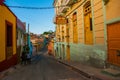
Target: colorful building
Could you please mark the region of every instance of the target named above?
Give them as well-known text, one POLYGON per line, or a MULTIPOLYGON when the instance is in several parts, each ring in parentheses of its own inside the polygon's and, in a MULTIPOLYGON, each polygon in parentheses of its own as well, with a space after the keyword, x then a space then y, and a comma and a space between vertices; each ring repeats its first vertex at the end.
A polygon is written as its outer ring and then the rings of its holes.
POLYGON ((18 18, 17 21, 17 50, 18 62, 20 61, 21 57, 20 56, 22 55, 23 47, 26 43, 24 42, 26 42, 25 39, 26 31, 26 27, 25 23, 21 22, 18 18))
POLYGON ((119 47, 120 39, 120 35, 119 31, 120 23, 120 13, 118 10, 120 1, 106 0, 54 0, 55 11, 56 15, 55 16, 54 22, 56 25, 56 51, 56 57, 60 58, 61 59, 74 61, 78 61, 82 63, 91 65, 97 67, 105 67, 107 63, 108 63, 120 66, 120 59, 119 61, 120 55, 119 57, 120 51, 120 45, 119 47), (114 59, 113 57, 114 55, 114 59))
POLYGON ((36 50, 36 53, 41 49, 43 45, 43 41, 44 39, 38 35, 36 34, 31 33, 30 35, 30 39, 32 43, 32 44, 34 47, 34 53, 36 50))
POLYGON ((1 27, 0 32, 0 52, 1 50, 0 55, 0 71, 2 71, 10 67, 11 66, 15 65, 17 62, 16 47, 17 43, 16 45, 17 41, 16 43, 17 39, 16 41, 16 17, 10 9, 4 4, 2 5, 0 5, 0 29, 1 27))

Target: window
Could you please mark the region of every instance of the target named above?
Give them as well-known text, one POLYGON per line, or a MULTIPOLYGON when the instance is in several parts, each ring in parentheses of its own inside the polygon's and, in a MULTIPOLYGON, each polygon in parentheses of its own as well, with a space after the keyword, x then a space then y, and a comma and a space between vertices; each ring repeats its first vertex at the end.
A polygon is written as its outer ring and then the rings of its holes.
POLYGON ((77 13, 75 13, 77 12, 73 13, 73 41, 74 43, 78 43, 78 35, 77 22, 77 13))
POLYGON ((92 18, 90 18, 90 31, 94 30, 92 28, 92 18))

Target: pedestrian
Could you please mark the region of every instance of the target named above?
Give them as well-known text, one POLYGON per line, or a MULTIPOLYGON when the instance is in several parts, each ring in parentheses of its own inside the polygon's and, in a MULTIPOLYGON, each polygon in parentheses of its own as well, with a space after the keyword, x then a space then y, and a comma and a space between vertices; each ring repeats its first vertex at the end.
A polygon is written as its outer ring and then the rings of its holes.
POLYGON ((26 63, 27 65, 27 56, 24 50, 22 53, 21 60, 21 64, 25 65, 26 63))
POLYGON ((25 64, 29 63, 31 58, 30 58, 29 54, 30 50, 28 45, 24 45, 26 46, 23 46, 23 50, 21 58, 22 59, 21 63, 25 65, 25 64), (28 61, 29 61, 29 62, 28 63, 28 61))
POLYGON ((29 45, 26 45, 26 49, 24 50, 26 50, 27 58, 27 63, 31 63, 31 58, 30 49, 29 45))
POLYGON ((25 47, 25 52, 28 54, 30 51, 30 47, 29 49, 28 43, 25 47))
POLYGON ((29 53, 27 53, 27 63, 29 63, 30 65, 31 61, 31 57, 29 53))

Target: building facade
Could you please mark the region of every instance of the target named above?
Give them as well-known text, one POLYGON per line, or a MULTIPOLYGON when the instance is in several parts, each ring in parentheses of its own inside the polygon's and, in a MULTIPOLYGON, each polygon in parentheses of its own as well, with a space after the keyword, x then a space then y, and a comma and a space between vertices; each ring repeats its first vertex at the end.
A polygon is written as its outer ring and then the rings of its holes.
POLYGON ((26 27, 25 23, 24 23, 20 20, 17 18, 17 50, 18 62, 20 62, 23 49, 23 46, 26 44, 25 41, 26 43, 25 39, 26 31, 26 27))
POLYGON ((105 8, 104 6, 105 12, 103 13, 106 13, 106 19, 105 17, 106 21, 106 29, 105 27, 106 31, 106 33, 105 31, 107 38, 106 36, 107 40, 107 45, 108 43, 107 48, 108 53, 107 51, 108 59, 107 57, 108 62, 114 65, 120 66, 120 44, 119 46, 120 42, 120 11, 118 10, 120 7, 119 2, 120 4, 120 1, 119 0, 113 1, 115 0, 111 0, 106 4, 105 8))
POLYGON ((56 13, 54 22, 56 25, 56 57, 60 58, 61 59, 74 61, 78 61, 82 63, 91 65, 97 67, 105 67, 106 65, 106 63, 114 64, 120 66, 119 56, 120 50, 119 52, 120 46, 116 44, 118 44, 120 40, 120 34, 117 33, 119 29, 118 29, 120 24, 119 23, 120 12, 116 9, 120 7, 118 3, 120 3, 120 1, 117 1, 113 2, 113 0, 70 0, 54 0, 55 12, 56 13), (108 26, 117 26, 115 27, 117 28, 113 27, 115 32, 111 31, 114 30, 108 26), (112 12, 113 8, 115 10, 112 14, 112 12), (116 37, 113 39, 113 36, 117 36, 118 37, 116 37), (110 35, 113 34, 112 38, 110 35), (111 38, 113 41, 114 42, 111 42, 111 38), (111 50, 111 45, 113 50, 111 50), (114 56, 114 60, 113 58, 112 56, 114 56), (116 41, 113 40, 117 39, 116 41), (113 44, 116 43, 115 45, 113 44), (114 54, 113 52, 114 50, 114 54))
POLYGON ((11 66, 15 65, 17 62, 16 47, 17 40, 16 39, 16 17, 6 5, 2 4, 1 6, 0 4, 0 29, 1 27, 0 32, 0 51, 1 49, 0 58, 0 71, 4 70, 10 67, 11 66))

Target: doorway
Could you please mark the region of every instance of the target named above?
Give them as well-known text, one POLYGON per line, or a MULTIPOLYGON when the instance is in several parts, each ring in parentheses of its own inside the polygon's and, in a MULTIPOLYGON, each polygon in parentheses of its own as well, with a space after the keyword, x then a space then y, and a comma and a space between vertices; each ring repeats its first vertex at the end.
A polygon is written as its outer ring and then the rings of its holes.
POLYGON ((120 22, 116 22, 118 23, 114 23, 107 26, 107 32, 108 46, 108 62, 115 65, 120 66, 120 22))
POLYGON ((66 48, 67 54, 67 60, 70 61, 70 47, 71 46, 67 45, 67 50, 66 48))
POLYGON ((85 40, 85 44, 93 44, 93 33, 92 20, 91 7, 90 1, 88 1, 84 6, 84 26, 85 40))
POLYGON ((7 21, 6 22, 6 59, 8 59, 12 57, 13 53, 13 27, 11 23, 7 21))

